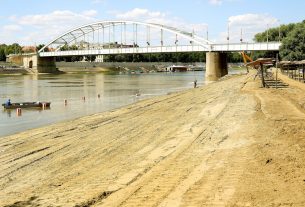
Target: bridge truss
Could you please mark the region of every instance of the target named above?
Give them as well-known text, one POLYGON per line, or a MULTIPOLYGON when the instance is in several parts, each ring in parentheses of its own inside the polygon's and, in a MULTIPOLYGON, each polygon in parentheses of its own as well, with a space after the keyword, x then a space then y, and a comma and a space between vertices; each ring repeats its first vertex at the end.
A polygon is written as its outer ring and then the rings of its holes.
POLYGON ((280 43, 276 42, 260 43, 238 43, 216 44, 191 32, 180 30, 176 28, 159 24, 130 21, 103 21, 85 25, 71 30, 59 36, 41 48, 38 52, 41 57, 54 56, 96 55, 119 54, 153 53, 177 52, 212 51, 239 51, 262 50, 278 50, 280 43))

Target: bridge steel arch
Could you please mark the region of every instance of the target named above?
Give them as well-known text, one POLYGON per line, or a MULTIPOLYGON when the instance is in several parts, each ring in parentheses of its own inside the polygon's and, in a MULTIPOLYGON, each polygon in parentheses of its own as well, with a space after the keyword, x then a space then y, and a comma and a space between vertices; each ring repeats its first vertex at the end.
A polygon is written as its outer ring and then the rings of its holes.
MULTIPOLYGON (((101 21, 81 26, 73 29, 55 38, 38 51, 38 59, 49 59, 53 58, 52 62, 55 62, 54 57, 63 56, 75 56, 98 55, 121 54, 149 53, 182 52, 206 52, 206 60, 207 64, 206 71, 206 75, 207 79, 214 80, 226 74, 227 74, 227 52, 248 51, 278 51, 281 44, 280 42, 271 42, 249 43, 248 42, 232 43, 228 41, 227 43, 217 44, 196 35, 192 32, 187 32, 173 27, 160 24, 135 21, 116 20, 114 21, 101 21), (98 46, 95 47, 93 37, 93 45, 89 42, 83 41, 89 46, 86 48, 82 46, 76 50, 59 51, 63 46, 71 44, 73 41, 77 42, 78 39, 84 37, 84 41, 86 39, 86 35, 92 33, 94 38, 95 31, 100 31, 101 28, 103 32, 103 43, 101 48, 100 42, 98 40, 98 46), (147 39, 147 44, 142 45, 139 47, 137 40, 137 25, 147 27, 146 35, 150 34, 150 28, 157 29, 160 33, 161 38, 160 40, 161 46, 152 46, 150 40, 150 35, 147 39), (115 41, 115 30, 117 25, 121 25, 121 43, 119 48, 115 46, 111 47, 111 31, 111 27, 113 27, 113 41, 115 41), (163 42, 164 38, 163 33, 165 31, 175 35, 176 35, 176 40, 174 45, 168 45, 164 46, 163 42), (132 37, 133 45, 126 45, 126 25, 133 25, 132 31, 133 39, 132 37), (109 28, 109 48, 105 48, 104 36, 105 28, 109 28), (190 45, 177 45, 177 36, 189 41, 190 45), (44 50, 52 45, 58 46, 55 51, 46 51, 44 50), (125 28, 125 45, 123 45, 122 30, 123 24, 125 28), (133 29, 136 24, 136 30, 133 29)), ((39 64, 39 66, 44 65, 48 65, 46 64, 39 64)), ((97 37, 100 37, 99 32, 97 37)))
POLYGON ((51 45, 54 44, 61 45, 55 50, 57 51, 65 45, 69 44, 77 39, 78 39, 85 35, 96 31, 100 29, 104 29, 112 26, 123 25, 139 25, 162 30, 177 35, 190 41, 202 47, 207 51, 211 50, 211 45, 214 44, 210 41, 186 31, 180 30, 176 28, 159 24, 154 23, 150 23, 135 21, 116 20, 114 21, 101 21, 89 24, 84 25, 73 29, 57 37, 53 40, 48 43, 42 48, 37 52, 40 53, 42 52, 51 45))

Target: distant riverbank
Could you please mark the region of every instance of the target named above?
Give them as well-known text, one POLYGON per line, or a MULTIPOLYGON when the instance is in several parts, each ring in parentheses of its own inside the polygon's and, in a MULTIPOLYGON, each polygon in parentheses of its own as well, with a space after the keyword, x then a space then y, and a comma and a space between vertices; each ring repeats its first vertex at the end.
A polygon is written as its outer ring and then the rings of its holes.
POLYGON ((127 70, 141 70, 145 72, 154 71, 156 71, 155 72, 164 70, 165 67, 172 65, 197 66, 201 66, 201 67, 205 66, 205 63, 184 63, 162 62, 102 62, 56 62, 56 67, 60 70, 66 72, 92 71, 98 72, 103 71, 110 71, 123 72, 127 70))
MULTIPOLYGON (((99 72, 115 72, 140 71, 145 73, 150 72, 159 72, 163 71, 164 73, 166 67, 173 65, 182 65, 187 67, 191 70, 205 70, 205 62, 188 63, 158 62, 99 62, 56 62, 56 66, 61 72, 65 72, 69 73, 78 72, 94 73, 99 72)), ((10 63, 0 62, 0 74, 28 74, 29 71, 21 67, 19 67, 10 63)), ((242 67, 242 63, 229 63, 229 70, 234 69, 232 70, 245 69, 242 67)))
MULTIPOLYGON (((92 73, 99 72, 125 72, 129 70, 140 70, 143 72, 154 72, 163 71, 167 66, 174 65, 183 65, 189 67, 193 66, 202 68, 205 67, 205 63, 188 63, 158 62, 56 62, 56 66, 60 71, 65 72, 94 72, 92 73)), ((29 72, 22 68, 12 64, 4 62, 0 62, 0 74, 26 74, 29 72)))
POLYGON ((1 61, 0 62, 0 74, 26 74, 29 72, 23 68, 20 67, 14 64, 9 63, 1 61))
POLYGON ((4 75, 13 74, 28 74, 28 71, 24 70, 26 69, 18 68, 0 68, 0 74, 4 75))

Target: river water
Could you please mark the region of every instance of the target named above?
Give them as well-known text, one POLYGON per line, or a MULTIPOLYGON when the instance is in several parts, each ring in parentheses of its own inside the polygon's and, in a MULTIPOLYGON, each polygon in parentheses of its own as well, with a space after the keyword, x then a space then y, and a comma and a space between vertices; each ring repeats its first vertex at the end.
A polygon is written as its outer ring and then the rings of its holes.
POLYGON ((51 75, 46 74, 32 75, 0 75, 0 103, 3 103, 10 98, 12 102, 49 101, 51 105, 50 109, 43 110, 33 109, 22 109, 22 116, 17 116, 16 109, 12 110, 6 110, 2 107, 0 115, 0 137, 20 132, 25 130, 79 117, 92 114, 117 108, 148 98, 173 92, 180 91, 193 87, 193 82, 196 78, 199 86, 204 84, 204 72, 200 71, 194 72, 172 73, 124 74, 86 73, 51 75), (65 106, 64 101, 66 99, 68 104, 65 106), (81 99, 85 96, 85 102, 81 99), (139 92, 140 96, 135 95, 139 92), (97 97, 100 93, 100 98, 97 97))

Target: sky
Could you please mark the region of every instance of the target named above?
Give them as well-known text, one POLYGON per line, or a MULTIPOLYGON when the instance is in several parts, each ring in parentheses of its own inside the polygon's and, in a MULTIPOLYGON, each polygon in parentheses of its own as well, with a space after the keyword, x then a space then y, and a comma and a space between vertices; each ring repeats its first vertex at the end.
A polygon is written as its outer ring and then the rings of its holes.
POLYGON ((255 33, 261 32, 271 27, 276 27, 282 24, 299 22, 305 19, 305 0, 191 0, 42 0, 0 0, 0 43, 11 44, 16 42, 23 46, 28 45, 32 45, 45 44, 61 34, 69 30, 82 25, 105 20, 132 20, 162 24, 190 32, 194 31, 198 35, 206 38, 208 33, 208 39, 216 43, 225 42, 229 30, 230 40, 237 43, 242 36, 244 42, 252 42, 255 33))

